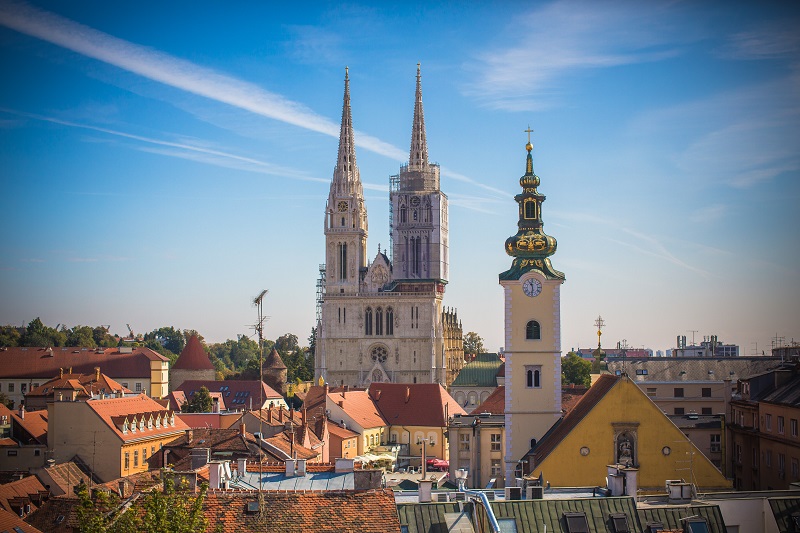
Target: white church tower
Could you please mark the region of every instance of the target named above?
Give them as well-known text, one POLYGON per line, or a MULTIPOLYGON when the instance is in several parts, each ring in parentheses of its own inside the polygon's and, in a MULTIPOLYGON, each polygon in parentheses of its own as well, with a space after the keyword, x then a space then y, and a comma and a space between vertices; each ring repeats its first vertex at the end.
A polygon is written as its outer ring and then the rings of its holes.
POLYGON ((521 193, 514 196, 519 208, 518 233, 505 241, 506 252, 514 258, 510 269, 499 275, 499 281, 504 291, 505 319, 505 425, 506 429, 505 472, 506 486, 513 486, 519 461, 552 426, 561 416, 561 385, 560 288, 565 279, 564 274, 553 268, 550 259, 557 247, 556 239, 544 234, 541 207, 546 197, 537 191, 541 179, 534 174, 529 128, 528 133, 526 172, 520 179, 521 193))

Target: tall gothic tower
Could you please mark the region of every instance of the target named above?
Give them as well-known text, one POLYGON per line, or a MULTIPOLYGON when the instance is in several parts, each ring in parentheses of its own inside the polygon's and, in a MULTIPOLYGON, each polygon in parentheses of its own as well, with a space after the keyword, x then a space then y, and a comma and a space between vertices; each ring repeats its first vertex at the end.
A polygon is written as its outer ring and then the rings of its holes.
POLYGON ((505 241, 506 252, 514 258, 510 269, 499 275, 499 281, 504 290, 505 316, 505 355, 506 359, 505 424, 506 430, 505 473, 506 487, 513 483, 518 462, 561 416, 560 288, 565 279, 564 274, 553 268, 550 259, 557 247, 556 239, 543 233, 541 210, 545 197, 537 191, 541 179, 533 172, 532 145, 529 137, 527 145, 526 172, 520 179, 521 193, 514 196, 519 208, 518 232, 505 241))
POLYGON ((420 72, 418 65, 411 147, 408 164, 403 165, 390 194, 393 215, 392 234, 394 264, 380 248, 370 263, 366 258, 367 217, 355 155, 349 93, 349 80, 346 75, 344 103, 338 157, 327 203, 325 223, 326 263, 321 269, 324 282, 320 284, 319 313, 315 359, 315 376, 336 385, 366 386, 374 382, 417 383, 439 382, 447 386, 464 364, 460 325, 454 312, 443 309, 442 302, 448 271, 447 197, 440 191, 439 166, 428 161, 420 72))
POLYGON ((440 166, 429 162, 423 109, 420 68, 417 64, 416 93, 409 162, 400 169, 398 190, 391 192, 391 200, 394 217, 392 231, 393 253, 393 279, 398 280, 425 280, 446 283, 448 279, 448 209, 447 198, 440 188, 440 166))
POLYGON ((333 175, 326 207, 325 231, 326 241, 327 273, 326 286, 328 291, 349 294, 358 293, 360 269, 366 267, 367 215, 356 157, 349 88, 349 72, 346 67, 344 98, 337 162, 333 175))

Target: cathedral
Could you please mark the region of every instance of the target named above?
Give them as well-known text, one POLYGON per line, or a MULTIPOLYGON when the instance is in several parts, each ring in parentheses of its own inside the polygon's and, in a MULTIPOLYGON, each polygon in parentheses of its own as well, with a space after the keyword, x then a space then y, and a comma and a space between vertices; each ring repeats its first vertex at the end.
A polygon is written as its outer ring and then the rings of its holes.
POLYGON ((443 308, 443 298, 449 274, 448 199, 440 188, 440 166, 429 161, 423 109, 420 68, 418 64, 409 160, 390 181, 390 250, 378 252, 370 263, 367 250, 368 218, 356 157, 350 98, 349 75, 346 70, 342 117, 337 160, 325 209, 325 265, 320 268, 315 376, 332 384, 364 387, 374 382, 417 383, 440 383, 447 388, 464 364, 461 324, 454 312, 443 308))

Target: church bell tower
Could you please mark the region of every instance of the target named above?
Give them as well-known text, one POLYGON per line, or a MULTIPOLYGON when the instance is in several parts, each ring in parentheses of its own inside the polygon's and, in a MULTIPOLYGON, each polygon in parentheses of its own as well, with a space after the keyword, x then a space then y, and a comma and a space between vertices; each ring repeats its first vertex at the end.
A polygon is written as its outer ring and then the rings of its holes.
POLYGON ((511 486, 518 475, 518 462, 552 426, 561 416, 560 288, 565 279, 564 274, 554 269, 550 260, 557 247, 556 239, 543 233, 542 207, 545 197, 537 191, 541 180, 534 172, 529 127, 525 174, 518 180, 523 191, 515 196, 519 211, 518 232, 505 241, 506 253, 513 257, 512 267, 499 275, 499 282, 504 291, 505 321, 505 425, 506 429, 505 474, 506 486, 511 486))

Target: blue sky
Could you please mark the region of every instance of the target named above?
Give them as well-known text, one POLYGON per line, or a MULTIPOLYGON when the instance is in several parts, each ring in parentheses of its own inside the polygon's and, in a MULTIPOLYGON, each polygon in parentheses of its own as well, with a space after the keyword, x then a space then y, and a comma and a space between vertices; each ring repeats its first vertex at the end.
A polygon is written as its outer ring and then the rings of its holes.
POLYGON ((305 340, 314 322, 317 267, 324 261, 323 212, 336 155, 345 65, 349 66, 357 153, 369 213, 369 257, 388 244, 388 178, 408 156, 417 61, 421 62, 429 154, 442 165, 442 188, 450 199, 451 277, 444 304, 456 308, 466 331, 478 331, 492 350, 503 343, 502 292, 496 276, 511 265, 502 243, 516 231, 518 179, 524 172, 526 126, 533 127, 534 167, 542 181, 544 230, 559 240, 553 263, 567 278, 562 290, 562 349, 596 344, 593 322, 599 313, 605 318, 604 345, 626 339, 632 347, 672 348, 676 335, 712 335, 741 345, 743 354, 768 350, 772 337, 800 340, 800 118, 800 10, 777 3, 693 2, 630 2, 360 3, 287 6, 249 1, 232 7, 210 2, 26 3, 0 1, 0 178, 4 192, 0 200, 0 324, 24 324, 39 315, 48 325, 110 324, 112 332, 147 331, 165 325, 196 329, 212 342, 251 333, 256 316, 250 300, 266 287, 267 337, 293 332, 305 340))

